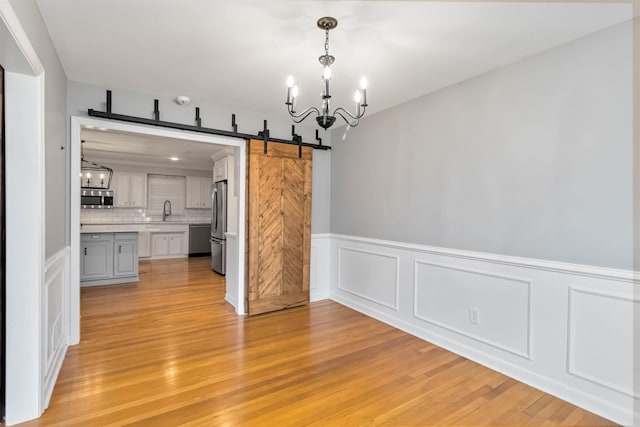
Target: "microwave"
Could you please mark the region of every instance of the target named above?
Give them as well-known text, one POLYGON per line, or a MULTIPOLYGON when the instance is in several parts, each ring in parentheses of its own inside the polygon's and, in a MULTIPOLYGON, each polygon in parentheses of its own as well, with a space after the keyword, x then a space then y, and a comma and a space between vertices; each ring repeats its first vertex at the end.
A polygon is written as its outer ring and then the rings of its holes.
POLYGON ((81 192, 81 208, 86 209, 109 209, 114 207, 114 192, 111 190, 109 190, 82 189, 81 192))

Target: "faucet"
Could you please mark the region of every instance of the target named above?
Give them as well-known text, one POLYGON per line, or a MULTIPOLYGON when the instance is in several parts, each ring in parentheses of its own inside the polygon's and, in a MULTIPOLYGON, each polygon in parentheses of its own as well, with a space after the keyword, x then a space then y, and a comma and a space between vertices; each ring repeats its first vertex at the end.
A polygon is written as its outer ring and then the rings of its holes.
POLYGON ((166 218, 171 215, 171 204, 170 200, 166 200, 164 201, 163 210, 163 222, 166 221, 166 218), (167 210, 167 206, 168 204, 168 208, 167 210))

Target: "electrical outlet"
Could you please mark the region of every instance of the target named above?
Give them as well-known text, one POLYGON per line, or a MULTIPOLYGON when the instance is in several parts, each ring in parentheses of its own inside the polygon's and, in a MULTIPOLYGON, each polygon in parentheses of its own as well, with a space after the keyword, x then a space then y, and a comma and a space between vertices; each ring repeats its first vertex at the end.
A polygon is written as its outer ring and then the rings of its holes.
POLYGON ((480 321, 480 316, 479 309, 474 307, 469 307, 469 322, 473 324, 479 325, 480 321))

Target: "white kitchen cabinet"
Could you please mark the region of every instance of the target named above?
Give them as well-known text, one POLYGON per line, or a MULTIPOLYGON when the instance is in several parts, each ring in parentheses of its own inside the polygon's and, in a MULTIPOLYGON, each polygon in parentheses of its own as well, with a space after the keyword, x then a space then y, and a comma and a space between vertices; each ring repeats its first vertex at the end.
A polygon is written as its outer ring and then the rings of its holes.
POLYGON ((176 233, 154 233, 152 236, 152 257, 167 257, 165 258, 186 256, 184 247, 185 245, 185 233, 180 232, 176 233))
POLYGON ((213 171, 214 178, 214 182, 225 180, 228 178, 228 168, 227 166, 228 158, 226 157, 219 160, 215 161, 213 171))
POLYGON ((145 208, 147 205, 147 175, 143 173, 114 172, 113 183, 115 200, 113 206, 121 208, 145 208))
POLYGON ((186 208, 192 208, 207 209, 211 208, 211 193, 212 179, 205 177, 198 177, 186 176, 186 208))
POLYGON ((183 254, 183 250, 184 234, 182 233, 176 233, 169 235, 169 244, 168 242, 169 255, 179 255, 183 254))
POLYGON ((114 239, 114 251, 113 258, 114 262, 113 273, 114 277, 138 276, 138 256, 137 242, 138 236, 134 233, 116 233, 114 239))
POLYGON ((151 232, 141 231, 138 234, 138 258, 147 258, 151 256, 150 233, 151 232))
POLYGON ((147 175, 143 173, 133 173, 129 175, 131 178, 130 185, 130 203, 131 207, 138 208, 143 208, 147 206, 147 175))
POLYGON ((100 233, 83 236, 81 252, 81 281, 92 280, 106 279, 112 276, 113 270, 113 233, 100 233))

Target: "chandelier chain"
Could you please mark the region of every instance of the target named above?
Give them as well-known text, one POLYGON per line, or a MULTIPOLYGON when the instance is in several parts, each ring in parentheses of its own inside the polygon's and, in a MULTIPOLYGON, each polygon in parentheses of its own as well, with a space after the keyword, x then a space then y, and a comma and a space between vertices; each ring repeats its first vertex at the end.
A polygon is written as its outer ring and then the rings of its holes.
POLYGON ((325 31, 326 34, 324 47, 325 49, 325 53, 328 57, 329 53, 328 54, 329 46, 329 28, 326 28, 325 31))

